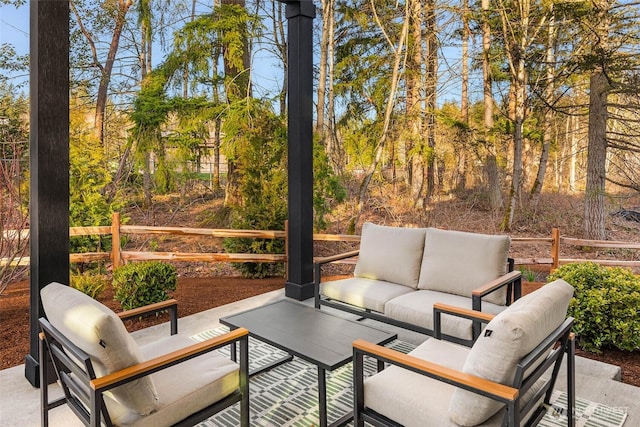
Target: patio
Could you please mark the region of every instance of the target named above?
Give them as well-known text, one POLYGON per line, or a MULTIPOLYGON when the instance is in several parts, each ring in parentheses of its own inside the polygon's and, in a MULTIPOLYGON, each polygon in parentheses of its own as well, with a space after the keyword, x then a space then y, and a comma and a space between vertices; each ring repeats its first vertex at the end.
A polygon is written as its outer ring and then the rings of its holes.
MULTIPOLYGON (((614 380, 619 374, 619 368, 588 359, 576 357, 576 396, 581 399, 585 399, 615 408, 626 408, 628 413, 624 426, 633 426, 640 425, 640 389, 614 380)), ((33 388, 24 377, 23 365, 0 371, 0 426, 36 426, 40 424, 39 401, 40 403, 39 389, 33 388)), ((265 294, 250 298, 180 319, 179 324, 179 332, 184 335, 191 336, 219 327, 220 318, 285 298, 283 290, 277 290, 265 294)), ((50 412, 50 422, 52 426, 72 426, 81 425, 65 405, 50 412)), ((169 324, 164 324, 133 333, 134 339, 143 344, 153 341, 159 336, 169 335, 169 324)), ((418 344, 425 339, 423 335, 391 327, 387 324, 380 327, 398 333, 398 339, 413 344, 418 344)), ((561 373, 556 389, 563 391, 566 383, 561 373)), ((335 315, 351 316, 334 310, 335 315)), ((372 320, 365 320, 373 326, 377 323, 372 320)), ((312 300, 307 300, 306 304, 312 304, 312 300)))

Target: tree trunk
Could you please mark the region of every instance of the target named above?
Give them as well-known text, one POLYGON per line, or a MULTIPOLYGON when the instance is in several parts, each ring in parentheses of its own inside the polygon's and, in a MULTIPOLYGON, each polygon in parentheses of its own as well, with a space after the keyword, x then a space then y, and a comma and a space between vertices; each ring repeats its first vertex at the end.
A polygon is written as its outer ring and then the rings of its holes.
POLYGON ((484 113, 483 117, 484 129, 484 140, 486 147, 489 152, 486 159, 486 164, 488 176, 488 190, 491 210, 497 210, 503 208, 503 202, 500 184, 499 176, 497 172, 497 164, 493 139, 492 130, 494 125, 493 114, 493 107, 492 84, 490 70, 490 57, 491 29, 489 19, 489 0, 482 0, 482 57, 483 79, 483 105, 484 113))
POLYGON ((435 134, 436 118, 436 104, 437 82, 438 69, 437 68, 437 33, 436 10, 435 0, 428 0, 426 6, 426 14, 427 41, 426 75, 425 94, 425 104, 427 123, 426 127, 427 137, 427 143, 429 150, 427 161, 427 176, 426 199, 430 200, 436 192, 436 182, 435 178, 436 170, 435 160, 436 144, 435 134))
POLYGON ((468 47, 470 35, 469 20, 468 16, 469 12, 468 0, 463 0, 461 13, 462 21, 462 48, 461 59, 462 63, 461 74, 461 114, 463 123, 469 125, 469 97, 468 93, 469 79, 469 60, 468 47))
MULTIPOLYGON (((461 13, 462 23, 462 46, 461 59, 462 63, 461 74, 461 115, 462 121, 468 128, 469 124, 469 58, 468 47, 470 35, 469 18, 469 11, 468 0, 463 0, 461 13)), ((456 191, 460 193, 464 191, 466 187, 466 178, 467 162, 466 157, 470 134, 465 130, 461 135, 461 148, 458 155, 458 177, 455 185, 456 191)))
POLYGON ((584 218, 584 235, 585 239, 606 240, 605 219, 605 190, 607 145, 606 130, 608 113, 607 108, 607 98, 610 88, 606 75, 601 67, 596 67, 590 77, 588 140, 587 178, 585 193, 584 218))
POLYGON ((331 7, 329 11, 329 27, 328 43, 327 47, 328 51, 327 55, 328 71, 327 113, 323 130, 323 137, 327 144, 327 151, 333 170, 336 174, 340 174, 344 171, 345 161, 344 150, 336 134, 335 127, 335 89, 334 85, 335 53, 335 0, 331 0, 331 7))
MULTIPOLYGON (((229 102, 242 98, 251 98, 252 92, 250 78, 250 56, 248 35, 246 25, 244 29, 239 27, 237 30, 243 32, 244 36, 242 50, 242 68, 239 68, 231 62, 226 53, 228 46, 223 46, 223 52, 227 98, 229 102)), ((222 0, 220 5, 237 5, 246 9, 245 0, 222 0)))
MULTIPOLYGON (((600 57, 594 66, 590 75, 589 102, 588 133, 587 171, 585 195, 583 231, 586 239, 606 240, 605 219, 605 192, 607 143, 607 128, 608 112, 607 105, 608 97, 611 87, 603 64, 607 59, 600 57)), ((594 41, 593 52, 600 56, 609 49, 609 13, 610 5, 608 0, 594 1, 595 16, 594 41)))
POLYGON ((104 126, 109 85, 119 45, 120 38, 126 19, 126 15, 129 9, 132 4, 132 0, 119 0, 119 6, 115 24, 106 60, 103 67, 101 67, 101 77, 98 89, 97 95, 95 117, 95 128, 101 144, 104 144, 104 126))
MULTIPOLYGON (((545 177, 552 137, 552 129, 554 112, 551 107, 555 91, 555 70, 554 66, 556 58, 555 57, 554 47, 556 42, 556 32, 555 19, 552 13, 548 23, 547 34, 546 61, 546 77, 545 96, 546 107, 543 120, 543 142, 539 162, 537 175, 532 188, 530 201, 533 208, 537 210, 545 177)), ((554 5, 551 3, 551 9, 554 5)))
POLYGON ((501 209, 503 205, 502 193, 500 187, 500 182, 497 163, 496 157, 493 155, 488 155, 486 159, 486 171, 489 193, 489 201, 491 209, 494 210, 501 209))
POLYGON ((412 0, 409 9, 410 31, 407 43, 407 56, 405 77, 406 81, 406 112, 407 122, 405 144, 407 152, 414 152, 410 157, 410 164, 407 165, 411 194, 415 206, 420 207, 424 205, 424 151, 423 135, 421 90, 422 86, 422 25, 423 21, 422 0, 412 0))
POLYGON ((385 146, 387 140, 393 114, 393 110, 396 103, 395 100, 400 73, 400 68, 403 57, 403 53, 409 26, 408 12, 401 31, 401 35, 397 46, 394 53, 394 61, 390 86, 389 95, 386 105, 382 131, 377 145, 374 161, 366 172, 359 189, 356 201, 356 212, 348 228, 352 231, 358 222, 362 211, 363 201, 366 195, 371 180, 380 162, 385 146))
POLYGON ((214 139, 213 150, 213 166, 212 189, 215 194, 221 189, 220 176, 220 157, 221 135, 221 119, 217 118, 215 121, 214 139))
POLYGON ((511 230, 516 210, 520 200, 523 170, 523 129, 525 116, 526 83, 524 58, 519 57, 517 61, 517 73, 515 77, 512 81, 512 90, 514 94, 514 112, 513 123, 514 127, 513 136, 513 160, 512 179, 509 194, 509 201, 502 226, 503 230, 507 231, 511 230))
MULTIPOLYGON (((252 95, 251 85, 249 77, 250 62, 249 47, 246 28, 242 29, 245 35, 243 42, 242 69, 232 63, 225 52, 228 50, 228 46, 222 46, 225 77, 225 87, 227 102, 231 103, 243 98, 250 98, 252 95)), ((227 163, 228 167, 225 200, 225 207, 234 204, 238 204, 240 200, 237 171, 235 166, 231 160, 227 159, 227 163)), ((222 0, 220 5, 238 5, 246 9, 245 0, 222 0)))
POLYGON ((278 52, 282 60, 283 68, 282 84, 279 96, 279 110, 281 116, 285 116, 287 111, 288 76, 287 66, 288 68, 288 56, 285 30, 284 27, 284 21, 283 10, 285 6, 280 2, 275 0, 271 0, 272 2, 274 20, 272 21, 273 27, 274 40, 276 44, 278 52))
POLYGON ((325 100, 327 81, 327 58, 328 54, 330 15, 333 4, 333 0, 322 0, 322 34, 320 44, 320 55, 318 75, 317 105, 316 118, 316 131, 320 134, 324 134, 325 104, 325 100))
POLYGON ((577 152, 577 135, 579 122, 577 116, 573 115, 570 121, 571 125, 570 140, 570 155, 569 159, 570 163, 569 184, 569 190, 572 194, 576 192, 576 174, 577 152))

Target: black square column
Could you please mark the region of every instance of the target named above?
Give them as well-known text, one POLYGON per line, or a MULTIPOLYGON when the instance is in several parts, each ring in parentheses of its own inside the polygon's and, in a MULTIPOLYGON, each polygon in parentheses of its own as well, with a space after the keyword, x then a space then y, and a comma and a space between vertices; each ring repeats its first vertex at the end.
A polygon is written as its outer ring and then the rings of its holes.
POLYGON ((285 296, 299 300, 303 300, 313 296, 313 122, 313 20, 315 16, 315 6, 311 0, 305 1, 286 1, 286 14, 288 21, 288 195, 289 234, 288 239, 288 280, 285 286, 285 296))
POLYGON ((46 1, 30 0, 30 223, 30 351, 25 360, 25 376, 33 386, 39 387, 38 337, 39 331, 38 318, 44 315, 40 298, 40 290, 53 280, 69 285, 69 4, 68 0, 54 0, 46 1))

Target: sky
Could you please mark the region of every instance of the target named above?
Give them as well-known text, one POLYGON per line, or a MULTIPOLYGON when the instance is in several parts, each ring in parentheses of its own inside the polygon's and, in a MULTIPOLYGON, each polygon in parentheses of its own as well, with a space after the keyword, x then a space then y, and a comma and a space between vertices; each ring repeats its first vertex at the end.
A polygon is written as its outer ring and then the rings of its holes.
MULTIPOLYGON (((27 55, 29 52, 29 8, 28 3, 17 9, 11 5, 0 4, 0 45, 7 43, 13 45, 19 55, 27 55)), ((23 81, 29 78, 24 76, 19 80, 23 81)))
MULTIPOLYGON (((0 3, 0 45, 7 43, 13 45, 18 55, 25 55, 29 54, 29 1, 24 5, 16 9, 14 5, 7 5, 0 3)), ((265 90, 279 90, 282 83, 282 72, 276 65, 275 61, 263 50, 258 50, 253 57, 253 67, 252 72, 258 88, 265 88, 265 90)), ((10 82, 16 84, 28 81, 28 74, 18 76, 10 82)), ((160 62, 162 60, 161 55, 155 55, 160 62)))
MULTIPOLYGON (((29 1, 17 9, 12 5, 3 4, 0 0, 0 45, 7 43, 12 44, 16 50, 18 55, 27 55, 29 51, 29 1)), ((273 95, 279 91, 282 83, 282 72, 276 61, 265 50, 259 50, 253 55, 252 72, 257 96, 266 95, 268 91, 273 95)), ((455 50, 445 50, 445 54, 448 58, 449 63, 445 60, 440 60, 441 72, 440 88, 438 96, 438 105, 445 101, 456 101, 460 97, 459 79, 449 77, 451 70, 456 68, 455 61, 459 60, 459 51, 455 50), (452 67, 445 70, 445 65, 452 67), (453 65, 450 61, 454 61, 453 65)), ((28 72, 10 81, 15 85, 28 82, 28 72)), ((160 55, 155 55, 156 59, 161 60, 160 55)), ((25 84, 22 89, 27 90, 28 86, 25 84)), ((478 91, 478 88, 472 88, 472 91, 478 91)))

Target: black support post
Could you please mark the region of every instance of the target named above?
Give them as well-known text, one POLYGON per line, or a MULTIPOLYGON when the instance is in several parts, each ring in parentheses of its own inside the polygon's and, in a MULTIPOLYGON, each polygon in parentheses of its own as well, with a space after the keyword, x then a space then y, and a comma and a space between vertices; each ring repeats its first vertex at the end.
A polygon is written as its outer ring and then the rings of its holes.
POLYGON ((25 359, 25 377, 35 387, 39 387, 39 361, 38 318, 44 315, 40 298, 40 290, 50 282, 56 281, 69 284, 69 4, 68 0, 52 0, 48 1, 30 0, 30 224, 30 352, 25 359))
POLYGON ((313 20, 315 16, 315 6, 311 0, 304 1, 286 1, 286 14, 288 21, 288 195, 289 234, 288 239, 288 280, 285 286, 285 296, 299 300, 303 300, 312 297, 314 292, 313 275, 313 102, 313 20))

